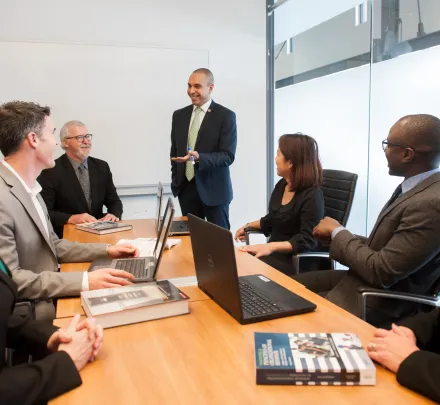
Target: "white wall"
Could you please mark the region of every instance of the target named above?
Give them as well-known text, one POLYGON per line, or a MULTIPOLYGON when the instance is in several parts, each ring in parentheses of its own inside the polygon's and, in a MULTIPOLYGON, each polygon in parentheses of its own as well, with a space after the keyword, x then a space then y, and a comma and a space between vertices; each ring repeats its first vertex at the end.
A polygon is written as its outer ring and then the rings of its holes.
MULTIPOLYGON (((440 117, 440 82, 438 76, 438 68, 440 64, 440 46, 439 46, 408 54, 383 62, 373 64, 371 77, 372 83, 370 131, 370 169, 368 211, 368 232, 370 232, 382 207, 389 198, 397 185, 401 182, 402 178, 392 177, 388 175, 387 163, 381 145, 381 141, 387 138, 390 128, 397 120, 406 115, 422 113, 430 114, 440 117)), ((350 86, 350 82, 343 82, 340 87, 350 86)))
POLYGON ((369 65, 355 69, 347 70, 342 72, 279 89, 275 91, 275 146, 280 135, 287 133, 302 132, 315 138, 318 142, 323 168, 341 170, 357 173, 359 177, 351 213, 348 224, 349 229, 358 234, 365 235, 366 228, 367 192, 368 136, 369 65))
MULTIPOLYGON (((265 11, 266 5, 264 0, 170 0, 164 1, 142 0, 78 0, 71 2, 52 0, 18 0, 11 2, 2 1, 0 17, 0 41, 26 41, 126 45, 142 45, 186 49, 205 49, 209 51, 209 66, 216 77, 216 86, 213 96, 216 101, 237 112, 238 142, 236 160, 231 169, 235 196, 231 206, 231 222, 233 229, 264 214, 266 209, 266 180, 265 67, 265 11)), ((155 198, 130 197, 124 201, 125 218, 154 216, 155 198)), ((175 92, 186 92, 186 82, 182 82, 180 87, 176 87, 175 92)), ((87 70, 87 60, 83 60, 83 68, 87 70)), ((166 80, 165 76, 156 80, 166 80)))

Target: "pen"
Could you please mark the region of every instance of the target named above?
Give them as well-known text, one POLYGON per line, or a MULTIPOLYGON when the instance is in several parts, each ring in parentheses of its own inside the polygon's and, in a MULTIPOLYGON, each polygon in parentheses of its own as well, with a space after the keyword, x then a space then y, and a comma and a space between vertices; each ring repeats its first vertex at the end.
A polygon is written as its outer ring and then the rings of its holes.
MULTIPOLYGON (((195 165, 195 161, 193 156, 191 154, 190 159, 193 165, 195 165)), ((188 146, 188 152, 191 152, 191 148, 192 147, 188 146)))

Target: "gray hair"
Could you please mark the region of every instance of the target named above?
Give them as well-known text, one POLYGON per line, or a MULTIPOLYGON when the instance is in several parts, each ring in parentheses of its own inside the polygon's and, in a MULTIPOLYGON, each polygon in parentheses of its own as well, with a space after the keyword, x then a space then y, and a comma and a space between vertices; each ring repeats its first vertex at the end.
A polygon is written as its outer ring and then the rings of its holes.
POLYGON ((86 125, 82 122, 78 120, 72 120, 67 122, 61 127, 60 134, 61 148, 64 149, 65 149, 63 143, 64 138, 68 136, 68 132, 71 127, 85 127, 86 125))

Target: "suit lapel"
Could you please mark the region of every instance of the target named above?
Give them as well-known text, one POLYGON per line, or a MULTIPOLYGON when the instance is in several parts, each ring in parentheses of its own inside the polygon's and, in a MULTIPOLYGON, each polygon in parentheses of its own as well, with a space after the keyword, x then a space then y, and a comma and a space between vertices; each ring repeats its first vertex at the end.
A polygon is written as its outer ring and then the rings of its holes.
POLYGON ((428 178, 424 180, 412 189, 404 194, 398 198, 391 204, 386 208, 381 211, 374 227, 369 237, 369 241, 371 241, 377 229, 385 216, 390 212, 396 207, 415 195, 429 187, 433 184, 440 181, 440 172, 432 175, 428 178))
POLYGON ((64 169, 65 175, 62 175, 62 177, 66 183, 72 186, 74 198, 77 198, 82 206, 83 207, 82 212, 89 212, 88 206, 82 189, 77 176, 73 167, 67 155, 65 153, 62 158, 62 162, 64 169))
POLYGON ((179 125, 181 131, 181 136, 176 140, 179 144, 177 146, 177 156, 185 156, 188 152, 187 148, 188 144, 189 130, 191 121, 191 117, 193 109, 193 105, 189 105, 183 113, 182 117, 180 119, 181 125, 179 125))
POLYGON ((197 151, 199 146, 200 139, 202 138, 203 132, 204 131, 208 128, 212 119, 212 115, 214 110, 215 110, 215 105, 214 101, 211 101, 211 103, 207 111, 206 112, 199 130, 195 146, 195 150, 197 151))
MULTIPOLYGON (((49 215, 44 201, 40 194, 37 195, 37 200, 38 200, 43 210, 47 223, 48 226, 49 238, 45 238, 55 256, 56 258, 57 256, 55 246, 53 242, 53 240, 50 236, 53 229, 51 224, 49 215)), ((44 228, 43 227, 44 235, 45 237, 46 235, 44 228)))
MULTIPOLYGON (((11 187, 10 191, 17 199, 25 209, 39 231, 51 249, 56 257, 56 253, 54 247, 50 238, 50 235, 48 236, 41 220, 35 207, 30 197, 26 191, 23 186, 13 173, 7 168, 0 164, 0 174, 8 185, 11 187)), ((38 193, 37 198, 41 205, 41 198, 38 193)), ((45 218, 47 221, 47 211, 46 213, 45 218)), ((44 207, 42 212, 45 212, 44 207)))

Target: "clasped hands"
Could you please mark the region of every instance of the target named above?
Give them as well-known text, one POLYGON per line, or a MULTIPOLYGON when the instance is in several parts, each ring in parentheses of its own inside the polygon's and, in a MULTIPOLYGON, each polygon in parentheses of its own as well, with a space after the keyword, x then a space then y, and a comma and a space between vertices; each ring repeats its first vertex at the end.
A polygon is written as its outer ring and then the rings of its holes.
POLYGON ((80 317, 77 313, 66 328, 61 328, 52 334, 48 341, 47 346, 50 352, 64 351, 70 356, 78 371, 82 369, 87 363, 95 360, 101 348, 103 340, 103 328, 96 324, 95 318, 87 318, 81 321, 80 317))
POLYGON ((377 329, 371 342, 367 346, 368 353, 371 359, 379 363, 396 374, 402 362, 413 353, 420 350, 416 344, 416 338, 412 330, 406 327, 400 326, 393 324, 391 330, 377 329))

